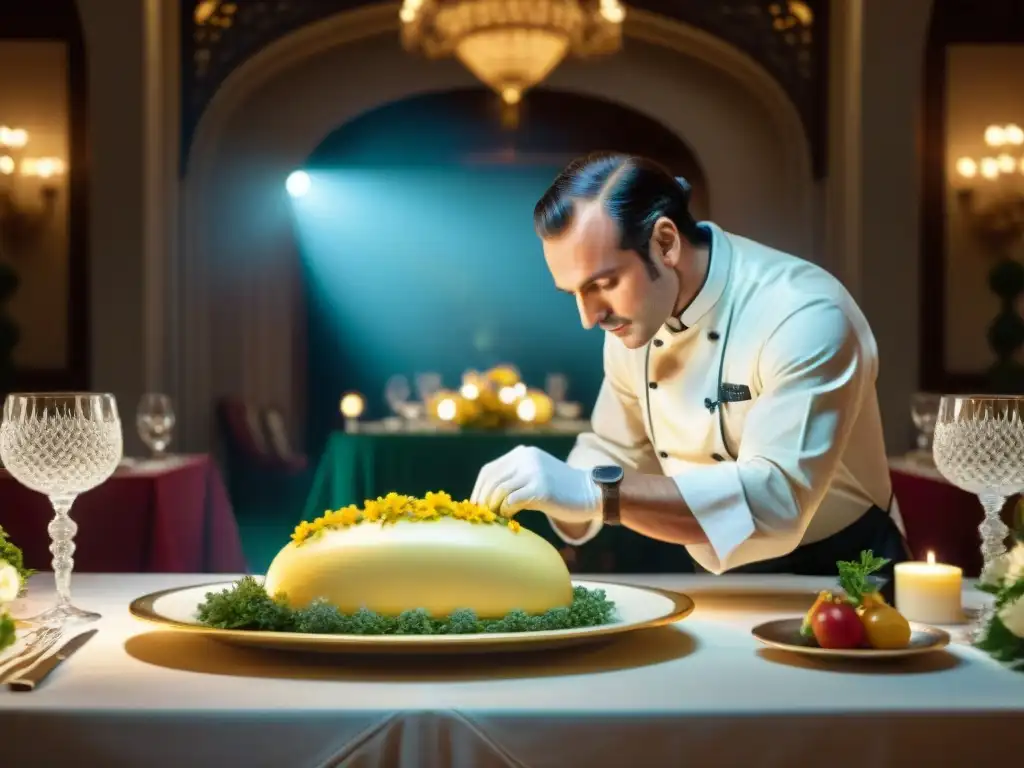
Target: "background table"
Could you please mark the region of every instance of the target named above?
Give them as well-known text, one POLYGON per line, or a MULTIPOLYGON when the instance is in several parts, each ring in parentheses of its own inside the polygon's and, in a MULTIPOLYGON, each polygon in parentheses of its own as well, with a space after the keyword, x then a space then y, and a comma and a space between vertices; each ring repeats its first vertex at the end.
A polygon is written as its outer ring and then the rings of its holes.
MULTIPOLYGON (((75 581, 76 603, 101 613, 99 633, 34 693, 12 693, 0 687, 0 738, 5 766, 189 767, 306 768, 333 766, 386 766, 390 768, 551 768, 573 766, 621 768, 629 759, 642 766, 811 766, 848 767, 1010 765, 1024 750, 1024 674, 1011 672, 969 646, 888 664, 832 664, 765 649, 749 633, 756 623, 802 613, 828 580, 801 577, 671 576, 621 579, 684 591, 695 599, 697 610, 682 622, 599 645, 556 652, 436 659, 309 657, 225 646, 190 634, 165 631, 129 617, 126 604, 144 592, 210 581, 210 576, 84 575, 75 581)), ((22 612, 48 604, 51 580, 35 578, 22 612)))
MULTIPOLYGON (((925 560, 929 551, 934 552, 937 560, 962 567, 966 576, 977 577, 980 573, 982 562, 980 550, 981 542, 978 528, 984 517, 983 509, 977 497, 950 484, 933 466, 904 457, 893 457, 889 461, 893 490, 906 526, 908 543, 916 559, 925 560)), ((1008 500, 1003 512, 1003 520, 1012 527, 1017 524, 1014 515, 1018 496, 1008 500)))
MULTIPOLYGON (((335 509, 394 492, 418 496, 430 491, 444 490, 456 498, 467 498, 471 495, 480 467, 520 445, 533 445, 565 461, 575 443, 577 435, 539 430, 412 433, 333 433, 327 443, 314 477, 302 519, 313 520, 329 509, 335 509)), ((683 547, 653 540, 622 527, 607 527, 593 540, 582 547, 567 547, 552 529, 545 516, 536 512, 522 512, 517 517, 520 522, 558 547, 574 572, 663 573, 693 573, 693 561, 683 547)))
MULTIPOLYGON (((238 529, 218 468, 207 455, 173 457, 158 463, 146 462, 123 466, 104 484, 81 495, 72 506, 71 517, 79 526, 74 557, 76 573, 92 572, 233 573, 247 570, 238 529)), ((24 550, 26 566, 40 570, 50 570, 48 522, 54 514, 47 498, 22 486, 4 470, 0 470, 0 523, 12 541, 24 550)))

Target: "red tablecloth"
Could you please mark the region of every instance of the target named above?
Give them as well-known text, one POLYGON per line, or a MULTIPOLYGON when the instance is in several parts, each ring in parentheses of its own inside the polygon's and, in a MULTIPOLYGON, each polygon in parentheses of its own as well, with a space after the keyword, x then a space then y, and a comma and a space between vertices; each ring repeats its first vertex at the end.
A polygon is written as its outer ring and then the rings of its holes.
MULTIPOLYGON (((977 497, 950 484, 933 469, 926 467, 915 468, 907 462, 893 461, 890 466, 893 489, 907 530, 908 543, 915 559, 925 560, 929 551, 934 552, 937 561, 962 567, 965 577, 977 577, 980 573, 982 561, 980 549, 981 541, 978 528, 984 517, 983 509, 977 497)), ((1012 525, 1012 510, 1017 499, 1012 498, 1004 509, 1003 520, 1012 525)))
MULTIPOLYGON (((218 468, 207 455, 175 457, 164 463, 122 467, 106 483, 77 497, 70 515, 79 526, 75 541, 75 572, 241 573, 247 570, 237 523, 218 468)), ((20 485, 4 470, 0 470, 0 523, 12 541, 24 550, 26 566, 42 571, 51 569, 47 525, 53 514, 48 499, 20 485)))

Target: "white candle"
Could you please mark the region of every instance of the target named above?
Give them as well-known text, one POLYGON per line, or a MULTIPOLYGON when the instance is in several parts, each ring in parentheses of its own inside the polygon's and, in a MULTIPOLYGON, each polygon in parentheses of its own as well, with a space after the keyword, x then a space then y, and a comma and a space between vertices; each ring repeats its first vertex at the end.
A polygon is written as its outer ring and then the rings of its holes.
POLYGON ((929 551, 926 562, 919 561, 900 563, 895 566, 895 607, 907 620, 931 624, 958 624, 964 621, 962 606, 962 570, 955 566, 936 563, 934 553, 929 551))

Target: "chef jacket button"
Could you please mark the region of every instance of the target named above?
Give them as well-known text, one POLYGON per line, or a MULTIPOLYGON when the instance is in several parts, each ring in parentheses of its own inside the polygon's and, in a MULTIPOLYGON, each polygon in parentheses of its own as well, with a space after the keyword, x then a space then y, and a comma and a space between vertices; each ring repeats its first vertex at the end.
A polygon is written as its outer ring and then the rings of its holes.
POLYGON ((660 339, 654 339, 653 343, 655 347, 660 347, 665 343, 660 339))
POLYGON ((717 331, 711 331, 707 333, 707 338, 712 341, 718 340, 721 337, 717 331))
POLYGON ((657 389, 658 385, 657 382, 655 382, 651 381, 650 383, 649 381, 649 388, 652 389, 657 389))
POLYGON ((719 462, 724 460, 724 457, 719 454, 718 452, 712 454, 711 458, 719 462))
POLYGON ((665 459, 669 458, 668 457, 668 453, 664 451, 660 451, 659 454, 660 458, 665 459))

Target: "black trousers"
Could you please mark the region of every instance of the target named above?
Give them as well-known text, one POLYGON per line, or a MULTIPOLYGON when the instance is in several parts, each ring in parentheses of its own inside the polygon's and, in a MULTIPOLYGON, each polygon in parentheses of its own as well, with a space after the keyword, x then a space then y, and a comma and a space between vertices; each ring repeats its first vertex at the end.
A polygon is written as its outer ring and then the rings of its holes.
MULTIPOLYGON (((869 550, 877 557, 889 558, 889 563, 875 574, 882 595, 891 603, 893 599, 894 577, 894 567, 898 563, 910 560, 911 555, 902 534, 889 514, 874 504, 861 518, 833 535, 820 541, 802 545, 787 555, 734 568, 726 573, 765 574, 792 574, 814 576, 838 576, 837 561, 859 560, 861 551, 869 550)), ((695 572, 700 573, 708 572, 695 562, 695 572)))

